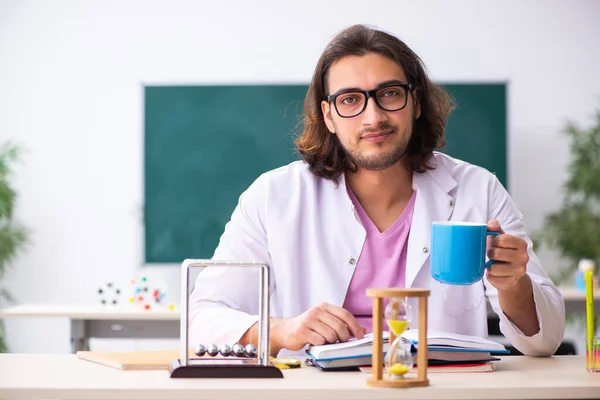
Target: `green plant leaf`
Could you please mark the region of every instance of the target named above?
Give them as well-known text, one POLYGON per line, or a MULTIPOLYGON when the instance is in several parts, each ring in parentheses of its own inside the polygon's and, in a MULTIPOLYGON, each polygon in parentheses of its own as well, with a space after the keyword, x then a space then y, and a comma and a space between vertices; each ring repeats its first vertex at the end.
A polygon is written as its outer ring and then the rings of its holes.
MULTIPOLYGON (((13 170, 13 163, 17 161, 20 155, 20 148, 16 145, 10 142, 3 145, 0 149, 0 276, 3 274, 7 266, 14 258, 18 252, 28 241, 29 231, 12 220, 14 207, 17 196, 8 178, 13 170)), ((0 353, 8 352, 8 348, 4 336, 4 328, 3 321, 0 320, 0 353)), ((0 305, 13 300, 9 292, 4 288, 0 287, 0 305)))
POLYGON ((0 179, 4 180, 12 171, 12 163, 18 160, 21 152, 19 147, 12 142, 8 142, 0 148, 0 179))
POLYGON ((548 243, 562 250, 562 254, 566 257, 576 262, 582 258, 587 258, 596 260, 600 254, 600 215, 596 215, 586 203, 574 203, 564 205, 559 211, 549 214, 546 219, 547 224, 546 239, 548 243))
POLYGON ((12 219, 15 200, 16 198, 16 194, 12 188, 11 188, 6 180, 0 180, 0 219, 12 219))
POLYGON ((565 185, 566 192, 567 196, 572 195, 582 195, 588 198, 592 197, 597 199, 600 199, 600 165, 600 110, 596 115, 596 125, 586 130, 578 127, 571 123, 567 125, 565 132, 571 141, 570 149, 571 155, 571 160, 568 166, 569 177, 565 185))
POLYGON ((4 328, 4 324, 2 320, 0 320, 0 353, 4 353, 8 352, 8 348, 4 338, 4 334, 5 332, 4 328))
POLYGON ((0 287, 0 306, 4 305, 6 303, 12 303, 14 302, 14 298, 10 292, 8 292, 8 290, 3 287, 0 287))
MULTIPOLYGON (((595 112, 594 121, 590 127, 586 128, 579 127, 572 123, 567 124, 564 131, 570 141, 570 161, 567 168, 568 177, 563 187, 563 202, 559 209, 546 215, 541 229, 531 236, 536 248, 543 244, 560 252, 562 256, 570 261, 571 268, 566 271, 573 271, 581 259, 585 258, 594 260, 600 269, 600 109, 595 112)), ((570 274, 558 274, 556 279, 562 279, 570 274)))
POLYGON ((9 262, 13 260, 19 250, 21 250, 22 246, 28 243, 28 238, 29 232, 26 228, 12 224, 0 225, 0 277, 3 274, 9 262))
POLYGON ((9 175, 12 171, 12 163, 18 160, 19 154, 19 150, 15 145, 8 143, 3 146, 0 150, 0 219, 11 219, 12 217, 16 195, 8 180, 9 175))

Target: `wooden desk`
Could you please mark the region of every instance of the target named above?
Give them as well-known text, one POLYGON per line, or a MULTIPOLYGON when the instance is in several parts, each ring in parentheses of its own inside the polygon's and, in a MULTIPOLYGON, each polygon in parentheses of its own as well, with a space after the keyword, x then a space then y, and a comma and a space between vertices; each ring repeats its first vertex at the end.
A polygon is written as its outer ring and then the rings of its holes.
POLYGON ((472 399, 535 399, 600 398, 600 373, 589 373, 585 371, 583 358, 578 356, 553 357, 549 358, 505 357, 499 362, 497 371, 492 373, 451 374, 429 373, 430 386, 422 388, 398 389, 370 388, 366 383, 369 374, 358 372, 322 372, 313 367, 285 370, 283 379, 246 380, 214 379, 170 379, 167 371, 122 371, 80 360, 71 355, 3 354, 0 358, 0 398, 7 399, 213 399, 300 399, 472 399))
POLYGON ((71 326, 71 342, 72 352, 75 353, 80 350, 89 350, 89 338, 126 338, 133 339, 137 338, 160 339, 180 337, 180 313, 178 309, 172 310, 155 308, 150 310, 137 309, 133 307, 114 308, 105 306, 78 306, 56 305, 20 305, 0 310, 0 318, 19 317, 36 318, 34 317, 69 318, 71 326))

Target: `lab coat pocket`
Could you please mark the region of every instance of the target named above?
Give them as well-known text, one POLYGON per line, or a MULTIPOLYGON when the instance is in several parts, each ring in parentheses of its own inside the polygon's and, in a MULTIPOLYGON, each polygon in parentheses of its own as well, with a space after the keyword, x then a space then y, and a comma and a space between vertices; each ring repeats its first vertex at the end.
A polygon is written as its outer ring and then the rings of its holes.
POLYGON ((462 316, 466 313, 480 307, 482 302, 484 299, 484 292, 482 283, 480 282, 470 285, 465 286, 451 285, 447 285, 443 284, 442 292, 443 292, 444 307, 445 311, 449 316, 457 318, 462 316))

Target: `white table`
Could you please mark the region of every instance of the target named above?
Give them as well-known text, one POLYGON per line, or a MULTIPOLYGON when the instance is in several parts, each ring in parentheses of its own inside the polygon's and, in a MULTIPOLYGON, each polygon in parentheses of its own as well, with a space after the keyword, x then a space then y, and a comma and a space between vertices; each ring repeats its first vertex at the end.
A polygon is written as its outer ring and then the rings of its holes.
MULTIPOLYGON (((585 313, 585 307, 586 297, 585 293, 579 291, 574 287, 558 287, 559 290, 563 296, 565 304, 566 313, 585 313)), ((596 289, 593 294, 594 297, 595 313, 599 313, 600 309, 600 289, 596 289)), ((488 316, 496 316, 491 307, 488 302, 488 316)))
MULTIPOLYGON (((581 301, 585 302, 586 297, 585 293, 581 292, 573 287, 559 287, 560 292, 562 293, 565 300, 565 302, 581 302, 581 301)), ((594 292, 594 301, 600 301, 600 289, 596 289, 594 292)))
POLYGON ((33 318, 38 317, 69 318, 71 327, 71 340, 72 352, 75 353, 80 350, 89 350, 89 338, 124 338, 133 339, 138 338, 159 339, 180 337, 180 313, 178 309, 172 310, 156 308, 148 310, 138 309, 131 307, 115 308, 108 306, 77 306, 55 305, 20 305, 0 310, 0 318, 19 317, 33 318))
MULTIPOLYGON (((572 287, 559 287, 560 292, 562 293, 565 301, 566 311, 569 312, 585 312, 585 308, 586 294, 577 290, 576 288, 572 287)), ((600 289, 596 289, 593 293, 595 309, 595 313, 598 313, 600 310, 596 308, 600 306, 600 289)))
POLYGON ((361 372, 322 372, 313 367, 284 370, 284 379, 171 379, 167 371, 123 371, 77 359, 75 355, 0 354, 0 399, 217 399, 221 400, 232 399, 290 399, 437 399, 572 399, 600 398, 600 373, 589 373, 585 371, 583 357, 575 356, 536 358, 513 356, 504 358, 497 363, 498 369, 492 373, 429 373, 430 386, 421 388, 399 389, 370 388, 366 383, 369 374, 361 372))

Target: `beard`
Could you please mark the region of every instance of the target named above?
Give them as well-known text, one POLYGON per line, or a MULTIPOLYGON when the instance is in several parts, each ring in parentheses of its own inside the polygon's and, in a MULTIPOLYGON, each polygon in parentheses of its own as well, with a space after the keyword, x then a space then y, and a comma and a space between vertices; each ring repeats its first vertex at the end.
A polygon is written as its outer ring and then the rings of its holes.
MULTIPOLYGON (((412 134, 412 124, 400 136, 402 141, 398 143, 394 143, 393 148, 387 151, 376 154, 367 154, 363 152, 356 146, 351 148, 340 142, 348 157, 358 168, 373 171, 380 171, 388 168, 399 162, 404 156, 407 150, 408 144, 412 134)), ((398 128, 387 123, 381 125, 375 129, 366 129, 359 132, 357 136, 359 138, 363 135, 370 132, 375 132, 385 130, 391 130, 393 135, 398 135, 398 128)), ((378 147, 382 147, 386 144, 385 143, 377 143, 378 147)))

